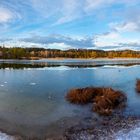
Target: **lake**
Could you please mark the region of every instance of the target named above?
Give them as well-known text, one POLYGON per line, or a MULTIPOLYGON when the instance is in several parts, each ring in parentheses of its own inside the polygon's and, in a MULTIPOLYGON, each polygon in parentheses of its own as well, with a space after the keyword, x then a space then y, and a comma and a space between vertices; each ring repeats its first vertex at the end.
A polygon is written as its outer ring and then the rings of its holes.
POLYGON ((98 116, 93 112, 86 106, 73 105, 69 103, 65 100, 65 96, 70 89, 75 88, 91 86, 112 87, 112 88, 124 91, 127 95, 128 99, 127 106, 123 113, 126 115, 140 115, 140 94, 136 93, 135 89, 136 79, 140 77, 140 59, 112 60, 109 59, 105 60, 101 59, 97 60, 76 60, 69 59, 65 60, 36 60, 32 61, 26 60, 0 60, 0 131, 12 135, 30 136, 39 138, 56 136, 61 134, 65 129, 78 123, 88 116, 98 116))

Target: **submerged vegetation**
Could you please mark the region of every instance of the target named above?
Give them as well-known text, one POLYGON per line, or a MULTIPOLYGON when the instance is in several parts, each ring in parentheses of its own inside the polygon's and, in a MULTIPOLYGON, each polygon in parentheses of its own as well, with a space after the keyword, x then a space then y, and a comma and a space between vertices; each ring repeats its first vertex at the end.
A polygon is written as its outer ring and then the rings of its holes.
POLYGON ((66 96, 66 98, 69 102, 77 104, 82 104, 93 103, 93 109, 91 109, 101 115, 108 115, 112 114, 113 110, 117 108, 121 108, 125 106, 127 97, 126 99, 126 97, 125 94, 120 91, 113 90, 112 88, 90 87, 86 87, 88 88, 74 89, 70 90, 66 96))
POLYGON ((105 51, 101 50, 81 49, 77 49, 63 50, 53 49, 35 48, 22 48, 18 47, 10 48, 0 47, 0 59, 31 59, 48 58, 140 58, 140 51, 127 50, 119 51, 105 51))

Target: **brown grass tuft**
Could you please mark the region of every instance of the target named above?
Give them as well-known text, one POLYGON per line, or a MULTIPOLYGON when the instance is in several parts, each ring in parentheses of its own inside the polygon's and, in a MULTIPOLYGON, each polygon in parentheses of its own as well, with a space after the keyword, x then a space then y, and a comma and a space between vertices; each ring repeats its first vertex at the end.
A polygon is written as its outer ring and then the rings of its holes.
POLYGON ((124 107, 126 100, 126 96, 120 91, 116 91, 112 89, 108 88, 104 88, 103 91, 103 95, 101 96, 96 96, 94 100, 93 111, 97 112, 98 114, 105 115, 110 115, 115 108, 120 108, 124 107))
POLYGON ((79 104, 86 104, 90 102, 92 102, 92 100, 94 97, 95 89, 94 88, 86 87, 88 88, 78 89, 73 89, 69 91, 66 97, 67 100, 72 103, 79 104))
POLYGON ((136 84, 136 90, 139 94, 140 92, 140 79, 137 79, 136 84))
POLYGON ((77 104, 85 104, 93 102, 93 111, 97 112, 98 114, 105 115, 110 115, 115 108, 120 108, 124 106, 126 101, 126 96, 120 91, 116 91, 111 88, 92 87, 86 87, 88 88, 74 89, 70 90, 67 95, 66 98, 69 102, 77 104))

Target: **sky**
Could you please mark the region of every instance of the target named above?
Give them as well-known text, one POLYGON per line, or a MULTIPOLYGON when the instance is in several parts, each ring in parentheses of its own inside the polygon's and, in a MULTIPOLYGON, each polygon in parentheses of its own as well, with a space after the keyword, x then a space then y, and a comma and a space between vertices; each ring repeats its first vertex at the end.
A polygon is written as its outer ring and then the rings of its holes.
POLYGON ((112 50, 122 50, 127 49, 140 50, 140 0, 0 0, 0 45, 3 45, 7 47, 41 47, 55 49, 89 49, 112 50))

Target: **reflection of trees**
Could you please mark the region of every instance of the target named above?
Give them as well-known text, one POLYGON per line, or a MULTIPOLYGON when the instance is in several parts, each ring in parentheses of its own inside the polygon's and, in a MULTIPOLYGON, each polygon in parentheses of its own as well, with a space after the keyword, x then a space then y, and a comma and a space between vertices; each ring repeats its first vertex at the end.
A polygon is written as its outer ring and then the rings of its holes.
MULTIPOLYGON (((7 69, 5 68, 14 69, 19 69, 34 68, 43 68, 47 67, 45 68, 49 67, 47 68, 51 67, 55 67, 66 66, 72 68, 85 68, 100 67, 105 66, 106 64, 95 64, 93 63, 89 64, 83 63, 83 64, 81 63, 77 64, 76 62, 75 64, 69 63, 56 63, 58 64, 54 63, 37 63, 27 64, 21 63, 23 64, 19 63, 0 63, 0 69, 7 69)), ((114 66, 125 66, 127 67, 132 66, 137 64, 135 63, 136 64, 129 63, 127 64, 109 64, 106 65, 114 66)))

